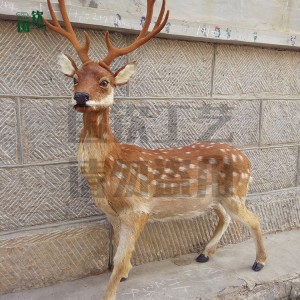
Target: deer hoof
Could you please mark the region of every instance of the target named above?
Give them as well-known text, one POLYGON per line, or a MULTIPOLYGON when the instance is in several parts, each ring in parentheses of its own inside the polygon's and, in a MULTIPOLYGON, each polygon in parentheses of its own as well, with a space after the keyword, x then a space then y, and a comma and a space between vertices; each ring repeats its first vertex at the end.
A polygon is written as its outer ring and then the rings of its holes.
POLYGON ((122 277, 120 281, 121 282, 123 282, 127 280, 127 278, 123 277, 122 277))
POLYGON ((261 271, 259 270, 263 269, 264 265, 260 263, 255 261, 255 262, 252 267, 252 270, 256 272, 261 271))
POLYGON ((196 259, 196 261, 200 263, 204 263, 208 261, 209 259, 209 257, 204 255, 205 254, 200 254, 196 259))

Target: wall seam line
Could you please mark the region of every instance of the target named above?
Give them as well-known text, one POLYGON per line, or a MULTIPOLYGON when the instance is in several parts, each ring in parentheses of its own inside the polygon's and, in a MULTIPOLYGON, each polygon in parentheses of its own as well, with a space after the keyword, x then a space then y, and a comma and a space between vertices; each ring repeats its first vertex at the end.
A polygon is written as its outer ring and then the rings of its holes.
POLYGON ((0 165, 0 169, 4 169, 19 168, 33 167, 42 166, 49 166, 54 165, 52 166, 59 165, 63 165, 67 164, 70 165, 74 164, 78 164, 78 160, 77 159, 71 160, 72 159, 65 161, 54 161, 38 163, 26 164, 8 165, 0 165))
MULTIPOLYGON (((182 96, 178 95, 166 97, 164 96, 151 96, 153 95, 145 96, 132 96, 116 96, 113 98, 120 100, 128 101, 133 100, 163 100, 177 101, 184 100, 204 100, 227 101, 255 101, 253 100, 261 101, 259 100, 268 101, 296 101, 300 99, 300 98, 279 98, 277 99, 264 97, 234 98, 238 95, 226 95, 226 97, 220 97, 220 95, 211 97, 209 96, 182 96)), ((46 99, 50 100, 55 99, 66 99, 70 100, 71 96, 59 95, 27 95, 5 94, 0 94, 0 97, 4 97, 23 98, 27 98, 42 99, 46 99)))
MULTIPOLYGON (((76 157, 73 158, 69 160, 55 161, 51 161, 39 163, 34 163, 30 164, 30 163, 25 164, 5 165, 0 165, 0 169, 24 168, 29 167, 39 167, 46 166, 67 165, 78 165, 78 161, 76 157)), ((292 148, 296 148, 300 147, 300 143, 290 143, 292 144, 273 145, 269 145, 257 147, 257 146, 252 147, 248 147, 234 146, 238 149, 244 151, 251 150, 249 151, 264 149, 273 149, 292 148)), ((299 162, 299 169, 300 167, 300 160, 299 162)))
POLYGON ((96 216, 91 216, 73 220, 62 221, 62 222, 57 221, 56 223, 48 224, 42 224, 24 227, 13 230, 5 231, 0 232, 0 240, 7 237, 12 238, 13 238, 18 235, 35 234, 40 234, 37 232, 52 230, 61 230, 74 229, 74 225, 81 226, 98 223, 103 224, 107 222, 107 218, 103 213, 102 215, 96 216))
POLYGON ((210 96, 212 99, 214 92, 214 83, 215 69, 216 57, 217 45, 214 44, 213 51, 212 67, 211 74, 211 80, 210 85, 211 83, 210 90, 210 96))
POLYGON ((258 146, 261 147, 262 142, 261 140, 262 134, 261 130, 262 132, 262 127, 263 111, 263 100, 260 100, 259 115, 259 133, 258 133, 259 135, 258 146))
POLYGON ((299 182, 300 185, 299 179, 300 165, 300 145, 298 148, 298 154, 296 168, 297 168, 296 172, 295 185, 297 187, 299 182))
POLYGON ((21 111, 20 99, 18 96, 16 99, 15 105, 16 103, 16 109, 17 127, 17 146, 18 162, 21 166, 22 165, 24 164, 24 153, 22 136, 21 111))

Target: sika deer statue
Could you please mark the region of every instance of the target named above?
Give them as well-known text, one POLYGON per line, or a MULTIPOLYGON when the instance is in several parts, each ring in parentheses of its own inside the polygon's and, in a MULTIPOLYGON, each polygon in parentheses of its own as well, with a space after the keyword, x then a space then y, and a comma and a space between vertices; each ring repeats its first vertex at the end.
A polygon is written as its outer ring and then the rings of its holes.
POLYGON ((122 48, 117 48, 112 44, 108 31, 105 36, 108 53, 102 61, 91 61, 88 55, 90 39, 86 32, 84 46, 77 39, 67 15, 66 8, 63 0, 58 1, 60 10, 66 29, 61 28, 49 0, 47 0, 53 24, 44 20, 48 28, 67 38, 72 43, 83 65, 79 69, 72 58, 66 55, 60 55, 59 62, 63 74, 74 79, 74 91, 75 109, 83 114, 83 124, 78 151, 78 159, 81 171, 88 183, 95 203, 106 215, 112 225, 118 244, 114 258, 114 267, 103 299, 115 299, 119 282, 127 278, 131 265, 130 260, 137 240, 148 221, 162 221, 173 218, 183 218, 197 216, 209 208, 213 208, 219 219, 218 223, 212 238, 203 251, 196 259, 200 263, 207 262, 215 252, 218 243, 229 224, 232 217, 247 225, 256 241, 256 259, 252 268, 255 272, 261 270, 265 263, 266 257, 260 225, 258 218, 246 208, 245 203, 250 177, 250 162, 242 152, 224 143, 202 142, 180 147, 164 149, 145 149, 135 145, 121 144, 115 139, 110 127, 109 110, 114 101, 114 87, 126 84, 136 69, 136 63, 130 63, 115 72, 111 72, 110 65, 115 58, 130 53, 148 41, 163 29, 168 19, 169 12, 165 12, 165 0, 163 0, 160 12, 152 31, 148 32, 152 17, 155 0, 147 0, 147 13, 144 25, 136 40, 129 46, 122 48))

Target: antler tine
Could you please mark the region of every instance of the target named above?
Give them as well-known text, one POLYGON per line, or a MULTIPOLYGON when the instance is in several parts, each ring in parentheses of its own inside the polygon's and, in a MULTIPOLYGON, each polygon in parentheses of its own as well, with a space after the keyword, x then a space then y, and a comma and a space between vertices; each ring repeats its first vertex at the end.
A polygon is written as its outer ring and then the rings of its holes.
POLYGON ((71 43, 75 49, 82 63, 85 63, 92 60, 88 57, 88 52, 90 45, 90 39, 89 35, 85 32, 84 31, 85 37, 85 44, 83 47, 79 42, 73 29, 67 14, 66 8, 64 0, 58 0, 60 10, 62 17, 63 20, 66 27, 66 30, 63 29, 59 23, 55 14, 52 6, 50 0, 47 0, 48 7, 53 21, 53 25, 43 17, 44 22, 47 27, 52 30, 60 34, 68 39, 71 43))
POLYGON ((165 4, 166 4, 165 0, 163 0, 162 3, 160 13, 157 20, 155 25, 154 28, 157 28, 161 23, 165 10, 165 4))
POLYGON ((138 37, 136 38, 139 39, 141 37, 145 36, 147 34, 149 27, 151 23, 153 13, 153 9, 155 2, 155 0, 148 0, 147 3, 147 12, 144 24, 140 33, 138 37))
POLYGON ((167 11, 163 21, 162 20, 164 14, 165 8, 165 0, 163 0, 159 16, 155 25, 151 32, 147 33, 151 22, 155 0, 148 0, 147 5, 147 14, 145 22, 143 27, 139 35, 132 45, 122 48, 118 48, 114 47, 111 41, 109 36, 109 32, 106 32, 105 37, 106 44, 108 51, 107 55, 101 62, 109 66, 114 59, 118 57, 129 53, 133 51, 148 41, 162 30, 166 24, 169 16, 169 10, 167 11))

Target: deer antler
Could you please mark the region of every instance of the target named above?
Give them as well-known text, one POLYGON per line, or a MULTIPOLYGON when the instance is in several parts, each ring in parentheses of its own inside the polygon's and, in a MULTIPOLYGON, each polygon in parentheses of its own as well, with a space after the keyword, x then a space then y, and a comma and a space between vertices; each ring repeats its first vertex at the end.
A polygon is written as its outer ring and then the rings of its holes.
POLYGON ((73 29, 67 14, 66 8, 64 0, 58 0, 59 5, 62 18, 66 27, 66 30, 63 29, 59 23, 57 19, 51 4, 49 0, 47 0, 48 7, 52 18, 53 24, 52 24, 43 17, 44 22, 48 28, 60 34, 68 39, 74 47, 82 63, 85 63, 92 60, 88 57, 88 52, 90 45, 90 39, 89 35, 85 32, 85 44, 83 47, 79 42, 73 29))
POLYGON ((167 11, 163 21, 162 21, 165 10, 165 0, 163 0, 159 16, 155 25, 151 32, 147 33, 152 19, 153 9, 154 4, 156 0, 147 0, 147 13, 144 25, 139 35, 135 41, 130 45, 126 47, 122 48, 118 48, 113 46, 109 36, 109 32, 106 32, 105 37, 108 53, 107 55, 101 62, 108 66, 110 65, 112 61, 116 58, 127 54, 133 51, 148 41, 162 30, 166 24, 169 16, 169 10, 167 11))

